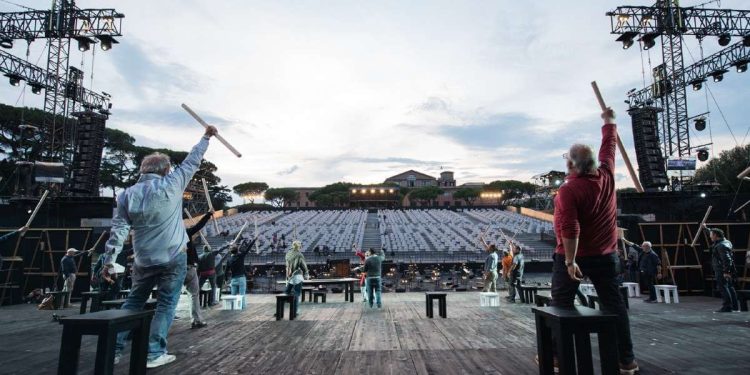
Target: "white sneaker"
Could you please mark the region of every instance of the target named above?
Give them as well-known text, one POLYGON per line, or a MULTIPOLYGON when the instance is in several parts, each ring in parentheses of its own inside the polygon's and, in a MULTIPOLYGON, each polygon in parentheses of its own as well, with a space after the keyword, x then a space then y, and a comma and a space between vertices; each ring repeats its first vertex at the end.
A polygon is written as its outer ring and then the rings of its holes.
POLYGON ((154 368, 162 366, 170 363, 176 360, 176 356, 169 354, 166 353, 161 356, 153 360, 151 360, 147 361, 146 367, 150 369, 150 368, 154 368))

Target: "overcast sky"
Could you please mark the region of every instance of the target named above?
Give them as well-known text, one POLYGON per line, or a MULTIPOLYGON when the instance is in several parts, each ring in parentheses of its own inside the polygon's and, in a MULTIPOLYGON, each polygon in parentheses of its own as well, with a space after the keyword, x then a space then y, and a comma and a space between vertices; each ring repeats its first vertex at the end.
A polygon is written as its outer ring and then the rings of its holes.
MULTIPOLYGON (((121 41, 106 53, 95 47, 93 86, 88 77, 92 70, 92 51, 82 54, 73 48, 71 63, 87 71, 87 87, 112 94, 113 114, 106 125, 132 134, 140 145, 187 150, 201 137, 201 128, 179 106, 184 102, 219 125, 220 132, 245 155, 239 160, 215 140, 205 156, 219 167, 218 174, 229 187, 244 181, 264 181, 273 186, 319 186, 338 181, 376 183, 409 168, 437 176, 441 169, 454 171, 458 183, 507 179, 529 180, 535 174, 564 167, 561 155, 573 141, 599 145, 599 110, 588 83, 597 79, 607 101, 620 114, 620 132, 633 160, 632 133, 624 101, 627 90, 643 87, 643 72, 661 61, 659 48, 641 53, 637 46, 625 51, 615 42, 605 12, 619 5, 647 5, 654 1, 434 1, 239 1, 103 1, 83 0, 76 2, 81 8, 112 7, 125 14, 121 41)), ((724 115, 723 119, 709 95, 710 131, 693 132, 692 144, 714 142, 715 153, 745 142, 750 74, 740 75, 733 71, 720 83, 707 82, 724 115)), ((19 100, 21 89, 1 84, 0 99, 3 103, 42 107, 42 98, 28 93, 19 100)), ((690 114, 707 111, 706 89, 697 93, 688 90, 690 114)), ((29 60, 45 62, 42 40, 33 43, 29 60)), ((686 45, 696 60, 701 51, 694 37, 686 37, 686 45)), ((722 1, 723 8, 750 8, 745 0, 722 1)), ((719 49, 714 37, 703 41, 706 56, 719 49)), ((621 164, 618 173, 619 187, 632 186, 621 164)), ((21 1, 35 8, 48 7, 48 0, 21 1)), ((24 57, 25 43, 17 43, 13 53, 24 57)), ((0 2, 0 11, 16 11, 20 8, 0 2)), ((686 66, 693 62, 689 53, 685 55, 686 66)), ((683 5, 695 5, 700 1, 683 1, 683 5)))

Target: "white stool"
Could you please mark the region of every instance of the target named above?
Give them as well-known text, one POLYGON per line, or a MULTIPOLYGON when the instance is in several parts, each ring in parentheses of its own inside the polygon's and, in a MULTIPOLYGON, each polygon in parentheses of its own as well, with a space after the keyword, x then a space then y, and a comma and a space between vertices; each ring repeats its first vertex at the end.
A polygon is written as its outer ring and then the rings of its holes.
POLYGON ((630 282, 624 282, 623 281, 622 286, 628 287, 628 297, 632 298, 635 297, 640 297, 640 288, 638 283, 630 282))
POLYGON ((242 306, 242 301, 244 298, 244 296, 236 295, 228 295, 230 296, 225 296, 222 300, 224 305, 223 306, 224 310, 240 310, 242 306))
POLYGON ((679 303, 679 298, 678 293, 677 286, 673 285, 655 285, 654 287, 656 292, 657 302, 662 302, 661 292, 664 291, 664 303, 671 303, 670 298, 672 297, 674 303, 679 303))
POLYGON ((583 284, 583 283, 579 285, 579 290, 585 295, 592 295, 597 296, 595 288, 593 284, 583 284))
POLYGON ((500 306, 500 300, 499 295, 498 293, 484 292, 480 292, 480 306, 485 307, 489 306, 490 307, 496 307, 500 306))

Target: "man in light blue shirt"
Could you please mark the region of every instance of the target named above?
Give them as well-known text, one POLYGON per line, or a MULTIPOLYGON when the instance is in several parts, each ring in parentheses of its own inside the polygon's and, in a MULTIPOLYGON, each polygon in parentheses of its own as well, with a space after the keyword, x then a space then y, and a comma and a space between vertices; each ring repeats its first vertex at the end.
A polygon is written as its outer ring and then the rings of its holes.
MULTIPOLYGON (((141 177, 137 183, 124 191, 117 198, 117 208, 113 219, 110 237, 106 245, 105 264, 113 264, 131 229, 134 254, 131 291, 122 307, 126 310, 142 310, 154 286, 158 288, 157 305, 150 329, 147 368, 154 368, 174 361, 177 357, 166 352, 167 334, 173 320, 180 292, 186 273, 186 244, 188 240, 182 218, 182 206, 183 192, 198 169, 208 146, 210 137, 217 134, 216 128, 209 126, 200 142, 194 146, 181 165, 171 171, 169 157, 158 152, 144 157, 140 167, 141 177)), ((117 352, 115 362, 118 363, 127 331, 118 335, 116 347, 117 352)))

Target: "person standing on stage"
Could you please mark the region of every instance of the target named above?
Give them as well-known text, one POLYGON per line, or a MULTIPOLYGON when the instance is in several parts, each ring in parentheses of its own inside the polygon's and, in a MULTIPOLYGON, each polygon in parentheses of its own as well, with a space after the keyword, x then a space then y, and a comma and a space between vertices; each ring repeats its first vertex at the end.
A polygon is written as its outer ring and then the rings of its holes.
POLYGON ((286 265, 286 272, 287 282, 285 294, 289 295, 293 293, 295 300, 295 314, 299 313, 300 298, 302 290, 303 281, 309 279, 309 271, 304 256, 300 251, 302 246, 301 242, 297 241, 293 241, 291 249, 287 253, 285 257, 286 265))
POLYGON ((484 284, 483 292, 489 292, 496 293, 496 288, 498 276, 497 270, 498 262, 497 247, 493 244, 488 244, 482 235, 480 239, 484 246, 488 254, 484 264, 484 284))
POLYGON ((734 284, 734 279, 737 273, 733 257, 733 246, 731 242, 725 238, 723 230, 716 228, 709 229, 704 225, 704 229, 709 230, 709 235, 712 243, 710 249, 711 251, 712 265, 717 286, 723 299, 722 308, 716 311, 720 313, 736 311, 739 310, 738 300, 734 284))
POLYGON ((258 237, 256 237, 248 244, 243 241, 241 245, 231 244, 227 262, 227 270, 231 273, 230 286, 231 295, 237 295, 241 296, 240 304, 240 308, 244 309, 246 305, 245 296, 246 295, 247 281, 245 263, 246 256, 253 246, 258 237))
POLYGON ((191 328, 202 328, 208 325, 201 314, 200 295, 200 288, 199 277, 197 271, 198 264, 200 260, 194 243, 194 239, 210 219, 213 215, 213 211, 209 211, 196 223, 192 226, 185 229, 188 236, 187 248, 186 252, 187 256, 187 268, 184 285, 190 294, 192 299, 191 308, 192 321, 191 328))
POLYGON ((658 254, 653 251, 651 242, 645 241, 638 250, 641 254, 638 262, 641 278, 642 281, 649 290, 649 298, 645 299, 643 302, 652 303, 657 301, 657 297, 655 287, 657 280, 661 278, 661 260, 658 254))
MULTIPOLYGON (((134 257, 131 291, 122 307, 123 310, 142 310, 153 288, 157 287, 157 306, 150 327, 147 368, 154 368, 173 362, 177 357, 167 353, 167 335, 174 318, 177 304, 186 273, 187 265, 186 244, 188 240, 182 219, 183 193, 199 167, 209 144, 209 139, 217 133, 217 128, 208 125, 201 140, 194 146, 181 165, 172 170, 169 156, 159 153, 154 153, 145 157, 140 166, 141 176, 137 183, 117 196, 117 207, 112 222, 112 230, 105 249, 106 263, 113 263, 122 249, 124 241, 132 228, 134 257)), ((116 363, 118 363, 128 331, 118 334, 116 348, 116 363)))
POLYGON ((509 272, 509 280, 508 284, 509 292, 507 299, 509 302, 514 303, 516 293, 518 293, 522 303, 525 303, 524 296, 521 290, 521 286, 523 279, 524 270, 525 264, 524 257, 519 246, 518 246, 510 242, 508 244, 513 255, 509 272))
POLYGON ((367 276, 367 286, 369 306, 372 308, 374 303, 380 308, 382 307, 382 298, 381 300, 382 286, 381 278, 382 270, 382 263, 385 258, 385 252, 381 250, 379 251, 370 248, 371 255, 366 260, 364 269, 367 276))
POLYGON ((65 295, 64 306, 65 308, 70 307, 70 298, 73 292, 76 279, 77 269, 75 262, 75 258, 88 253, 84 251, 79 251, 73 248, 71 248, 66 251, 66 255, 61 258, 60 267, 64 282, 62 292, 69 292, 65 295))
POLYGON ((553 260, 552 293, 552 306, 573 308, 576 292, 584 275, 591 279, 599 297, 603 311, 617 315, 617 345, 621 374, 632 375, 639 370, 633 351, 628 313, 620 294, 616 268, 617 262, 618 235, 616 221, 616 203, 614 175, 617 134, 614 112, 609 108, 601 114, 604 123, 602 130, 602 141, 598 157, 600 165, 598 169, 593 150, 588 145, 574 144, 564 156, 567 165, 568 176, 560 188, 554 200, 554 226, 557 242, 553 260))

